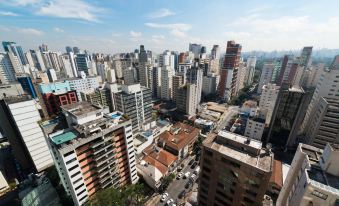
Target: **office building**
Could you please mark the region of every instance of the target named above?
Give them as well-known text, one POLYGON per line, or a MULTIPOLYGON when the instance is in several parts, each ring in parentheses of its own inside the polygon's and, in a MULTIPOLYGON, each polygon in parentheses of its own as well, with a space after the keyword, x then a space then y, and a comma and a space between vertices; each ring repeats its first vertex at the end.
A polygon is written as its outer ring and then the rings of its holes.
POLYGON ((161 54, 159 56, 159 61, 158 65, 161 67, 169 67, 172 71, 173 75, 174 74, 176 69, 175 64, 175 56, 169 51, 167 50, 165 51, 161 54))
POLYGON ((270 124, 270 128, 267 141, 271 143, 276 146, 279 146, 285 148, 293 147, 296 145, 296 141, 297 133, 299 129, 307 103, 307 95, 301 87, 290 87, 284 83, 279 92, 272 116, 270 124))
POLYGON ((275 84, 273 84, 269 83, 269 84, 263 86, 262 91, 260 97, 259 106, 260 110, 260 114, 265 118, 265 122, 268 126, 270 123, 273 111, 275 106, 279 91, 280 87, 275 84))
POLYGON ((133 85, 121 85, 121 90, 117 92, 113 92, 113 96, 114 104, 115 109, 121 111, 126 115, 132 120, 132 125, 134 133, 135 132, 142 130, 144 124, 151 121, 152 115, 152 94, 151 90, 145 87, 141 87, 140 84, 135 84, 133 85))
POLYGON ((132 85, 136 83, 135 78, 135 69, 131 67, 129 67, 123 70, 123 74, 124 84, 127 85, 132 85))
POLYGON ((308 67, 310 66, 312 62, 311 59, 312 51, 313 47, 311 46, 306 46, 308 47, 304 47, 301 54, 300 59, 300 66, 304 67, 308 67))
POLYGON ((172 85, 173 93, 173 101, 175 102, 177 101, 177 97, 179 90, 180 87, 183 86, 184 78, 182 75, 174 75, 173 78, 172 82, 173 86, 172 85))
POLYGON ((118 189, 132 183, 136 183, 138 179, 136 172, 136 162, 132 134, 131 121, 124 118, 120 112, 106 114, 102 108, 91 105, 86 102, 81 102, 71 105, 63 106, 62 109, 67 121, 69 128, 49 134, 48 137, 56 167, 63 185, 66 191, 72 198, 75 205, 83 205, 92 196, 101 189, 112 187, 118 189))
POLYGON ((194 54, 194 58, 199 58, 201 52, 202 46, 201 44, 191 43, 189 43, 189 51, 193 53, 194 54))
POLYGON ((213 45, 213 47, 211 51, 211 59, 220 59, 220 52, 219 45, 213 45))
POLYGON ((264 85, 266 85, 272 81, 272 76, 275 64, 272 62, 266 62, 263 67, 261 75, 258 86, 258 90, 257 93, 260 94, 262 93, 262 89, 264 85))
POLYGON ((249 118, 246 123, 246 126, 244 136, 249 137, 252 139, 255 139, 261 141, 265 126, 265 119, 260 118, 256 117, 252 118, 249 118))
POLYGON ((338 165, 339 153, 339 149, 338 145, 327 144, 324 150, 305 144, 299 144, 285 181, 277 200, 277 206, 292 206, 296 205, 305 206, 333 206, 338 204, 339 196, 339 169, 338 165))
POLYGON ((293 60, 294 62, 294 56, 292 55, 286 55, 282 58, 281 63, 281 65, 279 74, 277 78, 276 83, 279 86, 281 86, 284 81, 284 77, 285 79, 287 74, 287 78, 288 76, 289 71, 285 71, 287 70, 287 66, 289 63, 290 65, 293 60))
POLYGON ((165 66, 161 68, 161 98, 165 100, 171 100, 172 98, 172 88, 173 84, 172 83, 174 72, 169 66, 165 66))
POLYGON ((234 206, 247 205, 261 205, 271 177, 274 158, 272 153, 268 150, 263 148, 260 141, 225 131, 221 131, 217 134, 211 134, 203 141, 202 154, 200 166, 198 201, 199 205, 203 206, 212 205, 230 205, 234 206))
POLYGON ((75 60, 77 71, 78 76, 81 71, 82 71, 86 73, 86 75, 89 75, 89 71, 91 68, 91 60, 89 55, 87 54, 77 54, 75 58, 75 60))
POLYGON ((194 105, 195 103, 197 107, 201 101, 202 90, 203 80, 203 71, 199 66, 197 62, 195 62, 193 66, 187 70, 186 77, 186 83, 195 85, 195 94, 194 105))
POLYGON ((21 97, 12 97, 4 99, 0 101, 0 120, 1 124, 0 126, 2 135, 8 139, 13 150, 14 155, 19 164, 22 172, 26 175, 42 171, 53 165, 53 161, 46 140, 38 123, 41 119, 38 109, 38 104, 28 96, 23 96, 21 97))
POLYGON ((239 64, 240 59, 241 49, 242 48, 240 44, 237 44, 233 41, 228 41, 227 44, 226 53, 225 55, 223 64, 220 75, 220 80, 218 92, 220 97, 227 101, 229 101, 236 93, 237 72, 239 64))
POLYGON ((301 133, 305 133, 306 131, 310 129, 310 120, 314 118, 314 116, 316 113, 317 105, 318 105, 321 98, 321 97, 335 99, 339 99, 339 91, 337 88, 339 85, 339 55, 337 55, 334 59, 329 69, 324 70, 324 71, 321 75, 314 92, 311 100, 309 104, 306 112, 305 117, 301 126, 301 133))
POLYGON ((71 78, 64 80, 69 83, 70 90, 75 90, 77 94, 77 97, 79 101, 82 101, 81 92, 84 92, 90 89, 95 89, 99 87, 99 79, 97 79, 101 77, 95 76, 86 76, 84 72, 83 71, 79 77, 71 78))
POLYGON ((152 73, 153 77, 152 77, 153 95, 154 98, 159 98, 160 100, 161 96, 161 67, 153 67, 152 73))
POLYGON ((29 50, 25 55, 29 65, 32 67, 36 68, 39 71, 46 71, 46 67, 44 58, 43 57, 41 52, 37 50, 29 50))
POLYGON ((16 72, 15 71, 11 61, 8 54, 6 53, 0 53, 0 83, 3 84, 8 84, 16 80, 15 75, 16 72))
POLYGON ((276 59, 278 60, 273 61, 274 65, 273 73, 272 75, 271 82, 276 83, 277 83, 280 73, 282 65, 282 60, 280 59, 276 59))
POLYGON ((204 95, 215 94, 216 94, 217 89, 219 82, 219 80, 220 76, 215 74, 216 73, 208 73, 207 76, 205 76, 203 77, 202 92, 204 95))
POLYGON ((21 46, 18 45, 14 42, 9 42, 3 41, 2 44, 5 52, 12 53, 17 57, 20 63, 20 65, 24 65, 28 64, 27 59, 26 59, 23 51, 21 46))
POLYGON ((316 113, 311 120, 309 129, 306 131, 305 140, 308 144, 315 146, 315 147, 323 149, 327 143, 339 143, 339 100, 335 99, 325 98, 321 97, 319 101, 318 105, 316 109, 316 113))
POLYGON ((22 88, 25 92, 25 93, 29 95, 33 98, 35 99, 37 98, 37 94, 34 87, 31 77, 28 75, 19 75, 21 76, 17 76, 17 79, 20 84, 21 84, 22 88))
POLYGON ((196 98, 197 94, 196 93, 196 85, 194 84, 188 84, 190 83, 187 84, 180 87, 176 90, 176 98, 175 96, 176 102, 177 110, 186 114, 190 116, 195 116, 196 114, 197 109, 196 98))
POLYGON ((315 65, 312 65, 310 68, 310 72, 307 81, 306 88, 316 88, 317 85, 319 81, 322 74, 324 73, 325 65, 324 63, 319 63, 315 65))

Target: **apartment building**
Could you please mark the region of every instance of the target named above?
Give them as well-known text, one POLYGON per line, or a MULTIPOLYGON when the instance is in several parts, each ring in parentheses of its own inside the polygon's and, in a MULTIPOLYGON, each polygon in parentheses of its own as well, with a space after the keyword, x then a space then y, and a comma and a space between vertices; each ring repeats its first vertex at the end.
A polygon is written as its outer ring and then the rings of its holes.
POLYGON ((62 106, 63 114, 65 115, 69 128, 57 131, 48 135, 51 148, 56 167, 63 185, 68 194, 70 194, 75 205, 82 205, 93 195, 101 189, 109 187, 120 188, 128 184, 135 184, 138 180, 136 169, 136 162, 133 142, 131 121, 124 118, 122 113, 118 112, 108 113, 102 108, 92 105, 86 101, 70 105, 62 106))
POLYGON ((209 205, 231 206, 250 205, 261 205, 271 177, 274 158, 272 153, 268 150, 264 149, 260 141, 225 131, 221 131, 217 134, 211 134, 204 140, 203 144, 199 180, 198 202, 200 206, 209 205))
POLYGON ((286 179, 277 200, 277 206, 292 206, 296 205, 305 206, 333 206, 339 204, 339 169, 338 165, 339 153, 339 149, 338 145, 327 144, 324 150, 305 144, 299 144, 286 179))
POLYGON ((244 136, 249 137, 252 139, 255 139, 261 141, 262 136, 264 131, 265 125, 265 119, 261 119, 261 118, 256 117, 254 118, 249 118, 246 123, 246 126, 244 136))
POLYGON ((260 110, 260 114, 265 117, 265 122, 268 126, 269 125, 271 120, 273 111, 275 106, 279 91, 280 87, 275 84, 269 84, 263 86, 261 95, 260 96, 259 106, 260 110))
POLYGON ((261 74, 260 80, 258 85, 258 89, 257 93, 260 94, 262 93, 263 86, 269 84, 267 83, 271 83, 272 79, 273 72, 275 65, 273 62, 266 62, 263 67, 261 74))
POLYGON ((339 143, 339 100, 328 98, 324 98, 322 97, 319 102, 314 118, 311 119, 310 126, 309 130, 306 131, 306 139, 305 139, 307 143, 321 149, 325 148, 327 143, 339 143))

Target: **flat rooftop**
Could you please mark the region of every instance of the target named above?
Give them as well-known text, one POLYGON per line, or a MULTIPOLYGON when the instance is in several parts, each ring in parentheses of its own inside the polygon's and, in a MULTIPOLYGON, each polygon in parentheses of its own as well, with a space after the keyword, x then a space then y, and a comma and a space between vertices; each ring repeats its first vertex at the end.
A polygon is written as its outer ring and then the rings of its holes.
POLYGON ((222 154, 238 161, 257 168, 264 171, 268 172, 272 171, 273 164, 274 158, 272 153, 262 148, 261 142, 253 139, 249 142, 247 141, 247 137, 228 132, 221 131, 217 134, 211 134, 206 138, 204 142, 204 146, 209 148, 222 154))
POLYGON ((76 138, 78 134, 75 130, 71 130, 55 136, 51 138, 53 142, 57 145, 60 145, 67 142, 72 140, 76 138))
POLYGON ((92 112, 94 112, 101 109, 100 107, 93 105, 91 103, 84 101, 80 102, 79 102, 71 104, 61 106, 62 109, 74 115, 75 116, 79 116, 92 112))

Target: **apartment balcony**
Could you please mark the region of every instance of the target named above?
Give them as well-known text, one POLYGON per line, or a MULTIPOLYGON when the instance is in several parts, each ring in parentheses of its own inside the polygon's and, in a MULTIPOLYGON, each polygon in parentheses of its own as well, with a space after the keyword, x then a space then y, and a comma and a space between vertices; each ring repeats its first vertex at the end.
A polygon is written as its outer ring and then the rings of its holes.
POLYGON ((339 118, 327 116, 325 116, 324 119, 324 121, 327 121, 333 123, 339 124, 339 118))
POLYGON ((322 125, 325 126, 333 128, 339 129, 339 124, 337 123, 330 122, 326 121, 324 121, 323 120, 322 125))
POLYGON ((319 130, 318 135, 328 136, 329 137, 336 138, 337 134, 336 133, 328 132, 323 130, 319 130))
POLYGON ((328 126, 322 125, 318 128, 321 130, 322 130, 334 133, 338 133, 339 132, 337 128, 335 128, 328 126))

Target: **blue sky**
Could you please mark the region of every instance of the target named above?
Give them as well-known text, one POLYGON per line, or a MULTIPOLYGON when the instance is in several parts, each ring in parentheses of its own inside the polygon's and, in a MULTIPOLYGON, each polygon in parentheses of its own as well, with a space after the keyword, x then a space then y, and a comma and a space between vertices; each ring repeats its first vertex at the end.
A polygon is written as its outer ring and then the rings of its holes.
POLYGON ((24 50, 32 49, 43 43, 47 43, 52 51, 64 51, 66 45, 75 46, 95 52, 113 53, 133 50, 143 43, 146 48, 156 52, 160 52, 166 49, 181 51, 188 50, 188 42, 205 44, 209 51, 213 44, 219 44, 224 51, 227 40, 234 40, 242 44, 244 51, 259 50, 289 50, 300 49, 306 45, 312 45, 316 48, 339 48, 339 1, 291 0, 280 1, 246 0, 233 1, 227 0, 169 0, 165 1, 157 0, 91 0, 0 0, 0 41, 7 40, 14 41, 23 46, 24 50))

